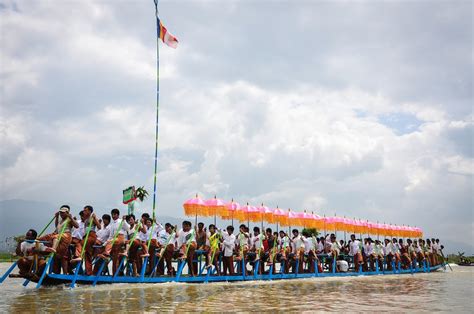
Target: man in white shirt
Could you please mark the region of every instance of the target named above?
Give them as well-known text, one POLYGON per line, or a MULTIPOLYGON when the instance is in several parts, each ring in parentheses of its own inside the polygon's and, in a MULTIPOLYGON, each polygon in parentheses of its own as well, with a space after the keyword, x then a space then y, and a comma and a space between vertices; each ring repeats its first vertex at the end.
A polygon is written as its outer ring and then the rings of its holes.
POLYGON ((192 227, 191 221, 183 221, 182 225, 182 229, 176 234, 177 242, 178 247, 180 251, 180 255, 179 258, 187 261, 189 276, 195 276, 193 264, 194 254, 197 247, 196 236, 195 231, 192 227))
POLYGON ((223 255, 223 275, 225 276, 227 275, 227 271, 229 271, 229 275, 234 275, 233 257, 233 253, 235 246, 236 238, 234 234, 233 235, 234 227, 229 225, 226 229, 227 233, 223 233, 223 237, 221 239, 222 243, 223 255))
POLYGON ((112 265, 113 273, 115 273, 119 265, 119 254, 123 252, 123 247, 125 244, 125 240, 127 235, 130 230, 130 227, 126 221, 126 215, 121 219, 119 218, 120 214, 119 210, 115 208, 111 210, 112 219, 109 225, 110 231, 109 238, 107 241, 104 252, 104 255, 98 255, 98 257, 103 258, 107 258, 112 255, 112 265))
POLYGON ((85 233, 84 220, 84 215, 83 210, 79 212, 80 219, 75 221, 78 225, 78 227, 73 227, 72 230, 71 234, 72 238, 71 244, 75 246, 73 257, 74 258, 70 261, 72 262, 81 260, 82 248, 82 240, 85 233))
POLYGON ((316 255, 315 252, 315 245, 314 240, 310 233, 308 231, 304 230, 303 229, 302 236, 302 240, 304 244, 304 255, 307 256, 308 270, 310 273, 314 273, 315 269, 314 268, 314 262, 318 260, 316 255))
POLYGON ((305 248, 303 240, 297 229, 293 229, 292 232, 292 241, 291 239, 292 247, 292 251, 294 262, 292 267, 294 273, 295 271, 296 273, 296 261, 299 261, 298 268, 298 273, 302 273, 303 271, 304 247, 305 248))
POLYGON ((375 259, 378 260, 378 265, 379 269, 383 269, 384 252, 384 248, 383 246, 379 240, 375 240, 374 251, 375 259))
POLYGON ((44 244, 37 241, 37 232, 33 229, 29 229, 25 236, 25 240, 18 245, 16 249, 16 254, 21 257, 18 261, 17 265, 19 269, 19 274, 24 277, 37 276, 41 275, 43 271, 46 264, 44 260, 43 255, 48 254, 54 251, 53 249, 45 246, 44 244), (34 263, 37 266, 33 267, 34 263))
POLYGON ((164 275, 164 263, 166 263, 167 272, 169 276, 174 276, 175 272, 174 268, 172 266, 172 259, 174 256, 178 257, 178 254, 175 254, 176 240, 175 236, 177 227, 173 227, 170 223, 166 223, 164 229, 160 229, 157 236, 158 248, 156 255, 158 259, 157 271, 158 275, 164 275))
POLYGON ((356 239, 355 234, 351 234, 350 250, 349 255, 354 257, 353 258, 355 270, 357 272, 359 272, 360 267, 363 262, 363 260, 361 252, 361 245, 360 240, 356 239))

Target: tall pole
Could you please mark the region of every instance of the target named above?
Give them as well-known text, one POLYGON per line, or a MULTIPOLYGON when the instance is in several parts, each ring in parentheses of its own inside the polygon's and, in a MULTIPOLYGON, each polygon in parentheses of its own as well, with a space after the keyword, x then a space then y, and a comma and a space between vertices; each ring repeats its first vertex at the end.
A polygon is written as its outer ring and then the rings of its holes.
POLYGON ((159 72, 159 49, 160 29, 160 25, 158 15, 158 0, 154 0, 155 6, 155 12, 157 32, 156 40, 157 64, 157 77, 156 92, 157 90, 156 99, 156 121, 155 140, 155 144, 154 167, 154 179, 153 200, 153 207, 152 216, 155 220, 156 198, 157 174, 158 147, 159 131, 159 72))

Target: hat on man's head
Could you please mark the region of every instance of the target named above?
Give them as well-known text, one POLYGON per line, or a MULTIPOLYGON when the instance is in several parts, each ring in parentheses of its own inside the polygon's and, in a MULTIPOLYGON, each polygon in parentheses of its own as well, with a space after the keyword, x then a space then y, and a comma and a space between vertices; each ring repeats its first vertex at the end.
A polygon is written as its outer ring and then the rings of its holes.
POLYGON ((68 206, 62 206, 59 211, 65 213, 69 213, 70 210, 68 206))

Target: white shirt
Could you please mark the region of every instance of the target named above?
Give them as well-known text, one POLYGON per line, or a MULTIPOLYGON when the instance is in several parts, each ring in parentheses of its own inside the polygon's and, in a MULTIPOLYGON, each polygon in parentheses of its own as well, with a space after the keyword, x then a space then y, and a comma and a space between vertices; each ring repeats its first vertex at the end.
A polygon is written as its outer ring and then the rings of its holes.
MULTIPOLYGON (((110 230, 109 239, 110 240, 112 240, 114 237, 117 231, 122 220, 123 219, 117 218, 119 219, 115 220, 112 219, 109 225, 110 230)), ((128 235, 126 234, 130 231, 130 227, 129 224, 125 221, 122 224, 122 228, 119 230, 119 234, 126 236, 128 235)))
POLYGON ((344 260, 338 260, 336 263, 339 269, 339 271, 343 272, 347 272, 349 268, 348 262, 344 260))
POLYGON ((360 242, 359 240, 355 240, 351 242, 350 246, 350 250, 349 255, 354 256, 358 253, 360 253, 360 242))
MULTIPOLYGON (((31 242, 23 241, 20 246, 20 249, 24 257, 29 260, 33 260, 34 257, 32 252, 30 251, 36 247, 36 246, 35 242, 29 243, 31 242)), ((39 243, 38 246, 38 251, 40 251, 41 252, 45 250, 45 247, 43 243, 39 243)))
POLYGON ((279 238, 278 241, 280 248, 281 249, 286 249, 290 244, 290 240, 288 236, 284 236, 283 238, 279 238))
POLYGON ((261 234, 256 235, 258 236, 252 236, 251 241, 251 245, 253 248, 254 246, 256 250, 262 250, 263 248, 263 240, 264 236, 261 234))
POLYGON ((384 252, 384 247, 380 244, 375 244, 374 249, 374 253, 377 255, 383 255, 381 256, 385 255, 384 252))
POLYGON ((367 243, 364 247, 365 255, 368 256, 374 253, 374 247, 372 243, 368 244, 367 243))
POLYGON ((148 242, 152 235, 152 228, 150 228, 144 227, 146 228, 146 232, 144 233, 141 231, 139 231, 138 236, 139 240, 143 242, 148 242))
POLYGON ((233 254, 233 250, 235 245, 236 239, 235 235, 233 234, 229 235, 227 232, 223 234, 223 242, 224 256, 227 257, 232 256, 233 254))
POLYGON ((391 253, 394 254, 398 253, 399 255, 400 251, 399 244, 397 243, 393 243, 392 241, 391 246, 391 253))
POLYGON ((324 244, 323 246, 322 242, 317 242, 316 247, 318 255, 319 254, 323 252, 324 250, 324 244))
POLYGON ((76 239, 82 240, 84 235, 85 235, 85 226, 84 222, 80 221, 75 221, 78 223, 79 227, 77 228, 73 227, 72 229, 72 233, 71 234, 73 238, 78 238, 76 239))
POLYGON ((103 244, 108 240, 110 235, 110 231, 109 224, 107 227, 103 227, 97 231, 96 236, 97 234, 97 239, 103 244))
POLYGON ((314 250, 314 243, 312 238, 310 237, 311 238, 302 237, 302 240, 304 244, 304 251, 306 254, 310 252, 312 250, 314 250))
POLYGON ((188 244, 190 242, 196 242, 194 229, 190 229, 190 230, 185 232, 183 229, 180 229, 177 235, 177 243, 178 247, 180 247, 184 244, 188 244))
POLYGON ((296 251, 302 248, 304 249, 304 243, 300 235, 299 235, 292 239, 292 249, 293 253, 294 253, 298 252, 296 251))
POLYGON ((250 242, 250 238, 248 234, 249 233, 239 233, 235 240, 237 245, 239 245, 241 248, 247 245, 248 246, 250 242))

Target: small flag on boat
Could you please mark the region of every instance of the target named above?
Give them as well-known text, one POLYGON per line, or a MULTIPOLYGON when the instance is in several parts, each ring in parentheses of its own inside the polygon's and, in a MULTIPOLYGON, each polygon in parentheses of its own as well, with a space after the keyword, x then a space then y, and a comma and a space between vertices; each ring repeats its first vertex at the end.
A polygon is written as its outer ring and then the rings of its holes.
POLYGON ((167 45, 175 49, 177 48, 178 42, 177 38, 170 34, 166 28, 161 22, 159 18, 157 16, 158 20, 159 30, 158 29, 159 38, 167 45))

